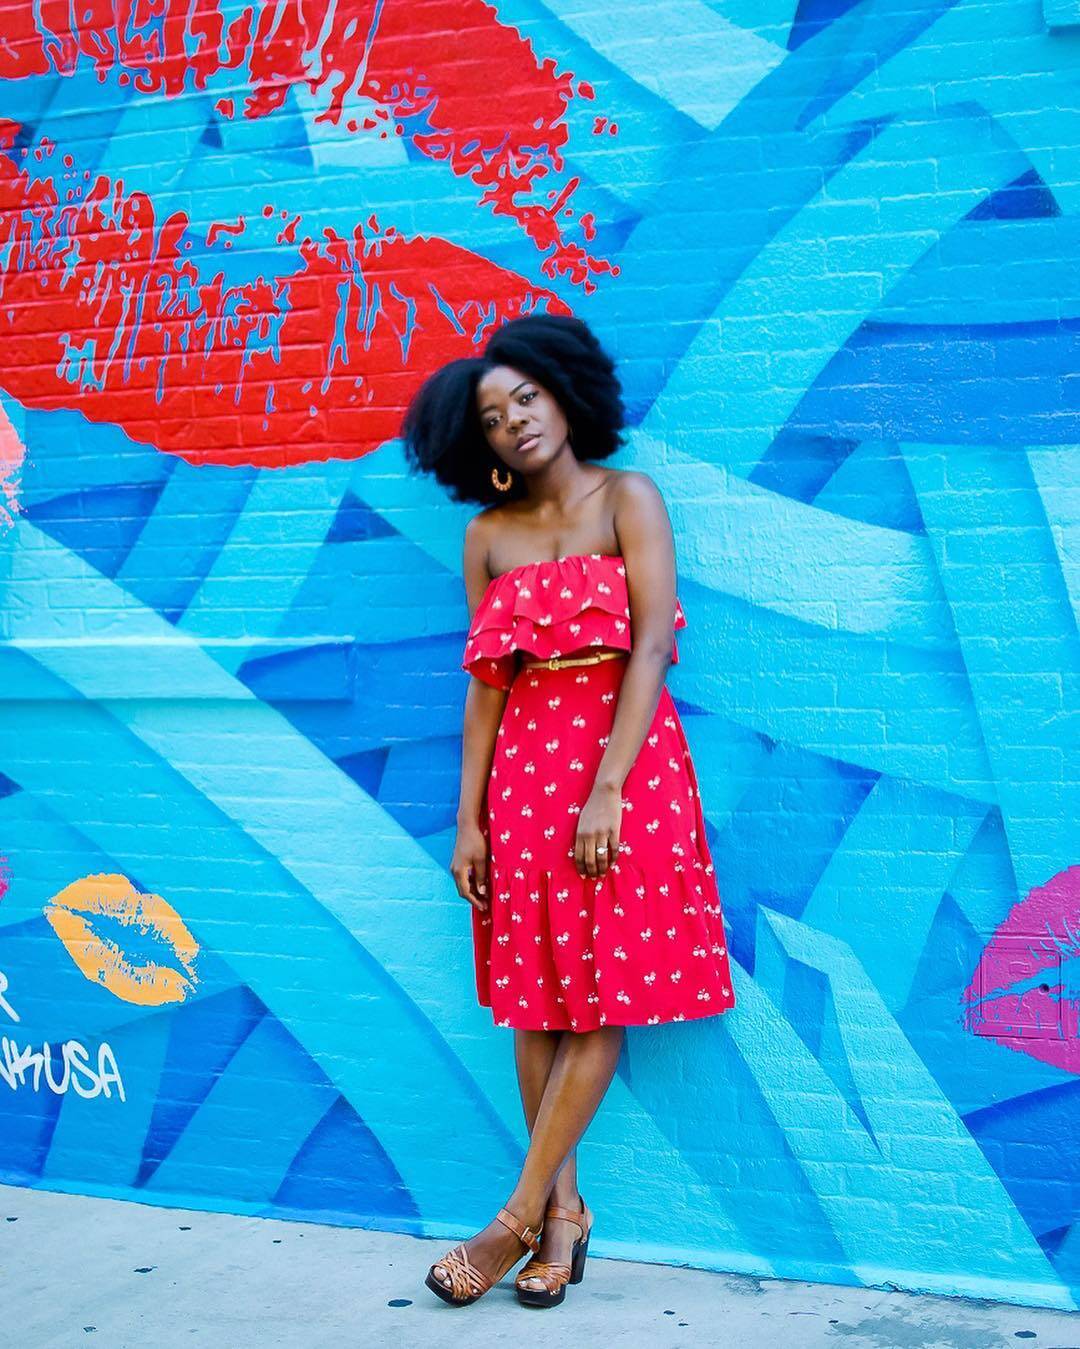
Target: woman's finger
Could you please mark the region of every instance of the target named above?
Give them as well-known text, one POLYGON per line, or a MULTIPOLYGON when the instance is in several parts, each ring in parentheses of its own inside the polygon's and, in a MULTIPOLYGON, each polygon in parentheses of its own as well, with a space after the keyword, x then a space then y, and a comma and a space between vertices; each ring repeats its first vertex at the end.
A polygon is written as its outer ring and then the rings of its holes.
POLYGON ((474 861, 473 868, 475 892, 480 898, 486 902, 487 869, 487 858, 485 856, 474 861))
POLYGON ((596 856, 598 872, 600 876, 606 875, 612 856, 610 838, 602 838, 596 848, 596 856))
POLYGON ((477 908, 486 909, 486 902, 480 903, 484 896, 477 897, 474 892, 474 888, 472 876, 472 868, 468 863, 452 870, 452 874, 459 896, 477 908))
POLYGON ((596 848, 597 844, 597 840, 595 836, 588 836, 585 841, 584 854, 587 874, 589 878, 595 878, 597 874, 596 848))

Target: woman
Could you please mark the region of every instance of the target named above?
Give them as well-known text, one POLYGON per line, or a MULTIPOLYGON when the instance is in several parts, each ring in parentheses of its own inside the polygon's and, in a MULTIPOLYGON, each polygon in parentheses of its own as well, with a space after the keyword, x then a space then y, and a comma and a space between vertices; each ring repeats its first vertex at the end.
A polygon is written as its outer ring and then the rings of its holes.
POLYGON ((555 1306, 581 1278, 593 1217, 577 1190, 575 1148, 611 1082, 626 1027, 715 1015, 735 1005, 722 918, 691 756, 664 675, 678 655, 673 631, 686 623, 676 596, 673 540, 663 500, 647 475, 600 466, 619 446, 624 408, 614 366, 584 322, 541 313, 506 323, 491 336, 481 357, 453 361, 426 380, 407 412, 402 432, 410 461, 445 485, 456 499, 483 503, 465 531, 464 576, 471 621, 461 666, 472 673, 465 702, 461 793, 451 870, 460 893, 471 905, 477 996, 499 1025, 514 1027, 516 1069, 531 1142, 518 1184, 492 1224, 431 1266, 425 1282, 445 1301, 464 1306, 483 1294, 529 1251, 534 1255, 515 1281, 525 1305, 555 1306))

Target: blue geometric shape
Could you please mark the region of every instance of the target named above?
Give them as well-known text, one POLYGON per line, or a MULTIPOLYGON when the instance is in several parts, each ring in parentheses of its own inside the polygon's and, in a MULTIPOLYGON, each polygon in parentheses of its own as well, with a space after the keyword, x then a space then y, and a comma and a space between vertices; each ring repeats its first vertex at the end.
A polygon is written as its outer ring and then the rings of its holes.
POLYGON ((791 1259, 794 1233, 813 1251, 819 1278, 851 1283, 850 1262, 816 1191, 814 1181, 800 1161, 762 1091, 753 1068, 731 1035, 706 1019, 677 1026, 658 1026, 652 1036, 627 1036, 623 1047, 630 1061, 635 1094, 669 1144, 688 1159, 705 1184, 724 1190, 735 1167, 743 1178, 736 1215, 747 1248, 772 1261, 791 1259), (693 1081, 694 1109, 688 1109, 664 1088, 669 1073, 672 1080, 693 1081), (710 1063, 709 1073, 695 1071, 693 1064, 710 1063))
POLYGON ((343 643, 289 651, 245 661, 237 675, 262 701, 272 704, 305 736, 334 761, 399 740, 411 741, 458 735, 468 677, 457 667, 466 634, 453 633, 380 644, 343 643))
POLYGON ((339 1096, 301 1147, 273 1199, 274 1206, 314 1220, 330 1217, 378 1216, 379 1220, 407 1218, 418 1219, 421 1215, 404 1181, 373 1133, 345 1099, 339 1096))
POLYGON ((159 481, 151 483, 121 484, 93 489, 28 504, 25 512, 29 519, 51 536, 84 558, 96 569, 111 578, 116 574, 157 501, 163 484, 159 481))
POLYGON ((27 511, 46 503, 49 499, 95 489, 107 489, 117 486, 163 484, 173 471, 178 460, 148 445, 134 441, 116 424, 89 421, 82 412, 63 408, 47 411, 27 407, 23 412, 23 438, 27 451, 20 484, 20 500, 27 511))
POLYGON ((199 139, 199 143, 214 149, 223 149, 223 142, 216 114, 209 119, 199 139))
POLYGON ((874 525, 911 534, 925 535, 925 525, 911 479, 898 446, 891 442, 865 442, 853 451, 814 498, 814 504, 833 513, 874 525))
POLYGON ((753 970, 758 905, 798 918, 845 831, 879 775, 839 760, 831 760, 786 744, 778 746, 757 778, 753 781, 718 839, 710 843, 721 891, 731 953, 747 970, 753 970))
POLYGON ((15 782, 0 771, 0 799, 14 794, 22 790, 18 783, 15 782))
POLYGON ((823 25, 810 29, 806 36, 818 35, 820 40, 810 47, 805 58, 807 65, 789 70, 787 61, 778 70, 785 75, 787 87, 821 82, 821 88, 798 110, 794 128, 801 130, 808 128, 875 70, 883 69, 891 57, 905 48, 955 4, 957 0, 914 0, 904 3, 899 13, 892 5, 866 5, 848 22, 842 22, 853 5, 840 0, 811 0, 805 8, 830 16, 823 25))
MULTIPOLYGON (((89 1100, 72 1087, 66 1092, 43 1172, 43 1184, 67 1189, 75 1178, 84 1178, 90 1165, 96 1187, 126 1191, 138 1173, 146 1132, 158 1095, 163 1061, 170 1037, 170 1012, 166 1009, 141 1009, 108 1028, 107 1045, 122 1079, 123 1099, 119 1100, 119 1087, 111 1084, 108 1098, 103 1093, 89 1100)), ((110 1062, 99 1048, 88 1045, 91 1063, 110 1062)))
MULTIPOLYGON (((305 118, 298 105, 295 89, 289 84, 285 97, 271 116, 255 118, 243 116, 240 97, 236 99, 237 109, 235 117, 217 119, 216 126, 226 152, 234 160, 248 155, 254 162, 267 163, 276 159, 308 171, 290 184, 290 195, 295 202, 299 186, 308 180, 314 165, 305 118)), ((219 185, 221 180, 220 164, 210 164, 219 185)))
POLYGON ((138 538, 113 579, 173 624, 178 622, 210 572, 248 498, 259 471, 249 466, 192 465, 182 460, 172 460, 172 472, 138 538))
POLYGON ((268 151, 277 158, 309 170, 315 169, 305 118, 298 105, 295 86, 290 85, 285 98, 273 117, 263 119, 267 134, 273 136, 273 141, 262 147, 264 152, 268 151))
POLYGON ((781 1009, 809 1051, 820 1063, 872 1139, 876 1133, 862 1102, 851 1072, 837 1027, 837 1020, 830 981, 822 971, 790 957, 785 962, 781 1009))
POLYGON ((1043 0, 1043 18, 1048 27, 1052 30, 1080 26, 1080 0, 1043 0))
POLYGON ((1060 216, 1062 211, 1052 192, 1034 168, 1011 182, 993 192, 968 213, 965 219, 971 221, 996 220, 1013 220, 1031 218, 1043 218, 1060 216))
POLYGON ((336 515, 326 536, 326 542, 332 544, 391 536, 398 532, 382 516, 349 490, 345 492, 336 515))
POLYGON ((1080 366, 1080 318, 983 324, 921 324, 864 322, 827 364, 788 418, 788 427, 813 436, 825 425, 839 439, 983 445, 1074 444, 1080 440, 1080 395, 1074 373, 1080 366))
POLYGON ((391 746, 385 772, 380 783, 379 804, 414 837, 424 837, 455 824, 461 764, 461 735, 453 735, 396 743, 391 746))
POLYGON ((878 128, 872 123, 826 128, 811 137, 792 136, 792 96, 786 61, 736 107, 712 136, 680 150, 679 169, 656 195, 656 206, 631 234, 619 257, 620 286, 600 291, 590 309, 581 313, 597 325, 598 335, 620 353, 628 425, 635 426, 644 420, 705 319, 766 244, 874 138, 878 128), (740 183, 740 209, 730 215, 722 240, 717 240, 714 217, 702 208, 702 186, 724 182, 740 183), (638 319, 656 302, 658 256, 665 257, 664 286, 665 324, 643 326, 638 319), (769 143, 768 170, 747 172, 747 145, 769 143))
POLYGON ((143 1186, 166 1157, 241 1044, 266 1013, 262 1003, 246 987, 238 986, 213 996, 201 998, 177 1008, 173 1015, 171 1042, 163 1070, 156 1104, 147 1133, 135 1186, 143 1186))
POLYGON ((377 798, 382 775, 390 752, 388 747, 381 747, 344 756, 336 761, 338 766, 363 790, 373 797, 377 798))
POLYGON ((963 1116, 964 1122, 1035 1235, 1073 1224, 1080 1216, 1080 1151, 1075 1142, 1080 1125, 1080 1081, 1071 1081, 992 1104, 963 1116), (1017 1153, 1023 1155, 1023 1165, 1017 1163, 1017 1153))
POLYGON ((788 35, 788 50, 793 51, 826 28, 853 7, 860 0, 801 0, 788 35))
POLYGON ((5 115, 18 125, 14 141, 16 155, 23 146, 30 147, 40 139, 39 123, 46 117, 51 104, 71 80, 51 73, 22 79, 5 81, 5 115))
POLYGON ((250 1204, 268 1204, 302 1143, 327 1110, 337 1091, 300 1043, 276 1017, 269 1015, 262 1017, 231 1056, 226 1069, 217 1076, 201 1105, 145 1187, 147 1196, 208 1191, 250 1204))
MULTIPOLYGON (((12 1092, 5 1084, 0 1099, 0 1182, 17 1185, 31 1184, 42 1174, 58 1119, 63 1097, 46 1088, 36 1092, 32 1089, 32 1069, 25 1082, 12 1092)), ((12 1038, 18 1041, 21 1049, 29 1043, 16 1030, 12 1038)), ((61 1071, 54 1047, 54 1075, 61 1071)))
POLYGON ((947 456, 947 491, 941 491, 941 454, 935 447, 903 445, 904 456, 925 515, 939 576, 950 603, 975 708, 995 780, 997 799, 1008 835, 1010 856, 1021 895, 1077 860, 1076 818, 1080 813, 1080 738, 1076 717, 1076 680, 1080 667, 1080 640, 1045 509, 1026 455, 995 446, 952 445, 947 456), (1048 673, 1037 675, 1028 645, 1035 629, 1048 673), (987 640, 987 612, 992 612, 992 641, 987 640), (1022 536, 1022 556, 1014 544, 1022 536))
MULTIPOLYGON (((926 1033, 940 1036, 943 1003, 956 1008, 962 990, 977 962, 986 938, 977 932, 951 894, 947 890, 942 897, 915 970, 904 1012, 906 1034, 918 1046, 919 1023, 915 1019, 916 1009, 930 1002, 933 1009, 929 1015, 924 1011, 919 1020, 926 1033)), ((951 1094, 948 1084, 942 1084, 947 1094, 951 1094)), ((923 1053, 924 1062, 933 1063, 923 1053)))
POLYGON ((261 700, 285 707, 291 704, 307 704, 313 702, 342 702, 348 699, 351 687, 352 646, 345 641, 317 646, 287 650, 249 660, 241 666, 239 676, 261 700))
POLYGON ((839 440, 825 434, 809 434, 793 428, 785 428, 774 439, 766 453, 750 475, 750 481, 803 502, 811 503, 825 484, 856 447, 854 440, 839 440))
POLYGON ((1060 1228, 1039 1234, 1038 1238, 1040 1246, 1052 1261, 1058 1253, 1065 1239, 1074 1225, 1069 1224, 1060 1228))

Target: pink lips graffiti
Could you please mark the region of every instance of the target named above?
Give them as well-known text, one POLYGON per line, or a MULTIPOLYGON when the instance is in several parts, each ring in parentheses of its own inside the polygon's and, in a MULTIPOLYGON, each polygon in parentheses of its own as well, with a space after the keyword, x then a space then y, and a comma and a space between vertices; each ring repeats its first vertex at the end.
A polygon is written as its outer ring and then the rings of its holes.
POLYGON ((966 1025, 968 1030, 1069 1072, 1080 1073, 1080 865, 1072 865, 1032 891, 1014 907, 986 947, 964 996, 966 1025))

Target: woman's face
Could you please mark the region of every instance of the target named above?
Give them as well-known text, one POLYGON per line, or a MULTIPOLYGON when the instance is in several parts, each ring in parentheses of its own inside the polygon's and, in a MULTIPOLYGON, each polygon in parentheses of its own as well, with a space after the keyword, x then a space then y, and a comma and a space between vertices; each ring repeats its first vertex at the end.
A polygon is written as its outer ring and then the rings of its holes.
POLYGON ((512 469, 527 473, 548 462, 561 451, 568 438, 568 423, 560 405, 544 387, 524 373, 509 366, 497 366, 485 372, 478 383, 476 401, 478 414, 488 444, 501 460, 512 469))

